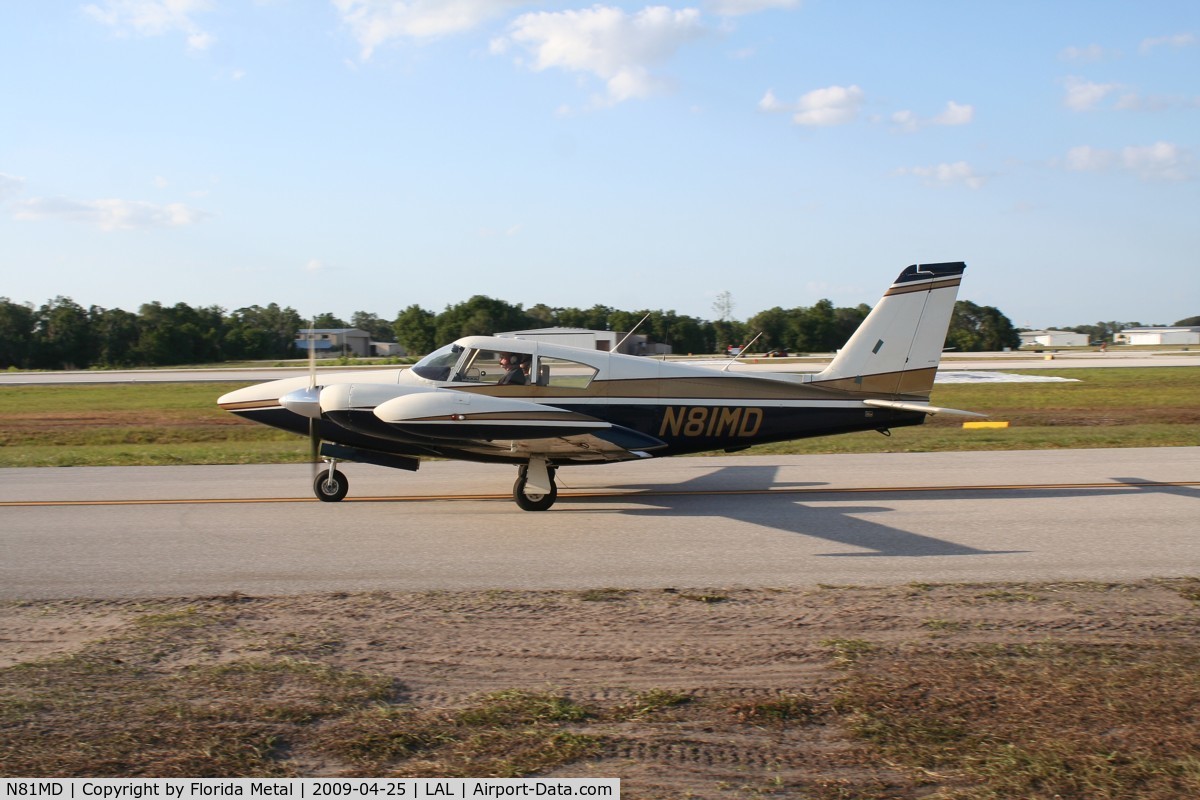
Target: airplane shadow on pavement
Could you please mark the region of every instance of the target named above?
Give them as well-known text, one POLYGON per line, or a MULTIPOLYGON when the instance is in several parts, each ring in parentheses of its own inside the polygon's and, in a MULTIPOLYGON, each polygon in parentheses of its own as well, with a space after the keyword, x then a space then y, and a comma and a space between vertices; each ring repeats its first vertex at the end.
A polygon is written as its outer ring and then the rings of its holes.
MULTIPOLYGON (((824 483, 777 481, 776 465, 729 466, 702 473, 687 481, 656 485, 643 483, 609 488, 635 491, 628 495, 586 499, 593 514, 596 505, 639 504, 639 508, 617 510, 621 515, 724 518, 853 547, 853 551, 816 554, 827 557, 907 557, 1003 555, 1030 552, 1025 550, 987 550, 905 530, 863 517, 897 510, 886 504, 915 499, 915 492, 884 489, 856 495, 856 499, 869 499, 873 504, 827 506, 823 503, 847 500, 851 493, 831 487, 827 495, 819 489, 824 483), (803 498, 810 498, 818 504, 808 504, 803 498)), ((1006 497, 1025 499, 1088 498, 1101 493, 1137 491, 1123 485, 1111 488, 1050 487, 1009 490, 1002 494, 995 489, 973 488, 921 491, 918 496, 924 500, 993 500, 1006 497)), ((1164 485, 1135 478, 1112 478, 1123 483, 1143 484, 1145 489, 1200 498, 1200 492, 1194 488, 1164 485)), ((556 514, 571 513, 571 497, 562 496, 556 514)))

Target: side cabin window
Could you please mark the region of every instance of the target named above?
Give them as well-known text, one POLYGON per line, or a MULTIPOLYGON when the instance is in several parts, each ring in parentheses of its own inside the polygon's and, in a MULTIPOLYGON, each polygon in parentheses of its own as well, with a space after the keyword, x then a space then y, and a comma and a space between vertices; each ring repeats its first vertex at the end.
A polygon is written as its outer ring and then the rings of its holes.
POLYGON ((543 356, 535 358, 528 354, 503 351, 474 350, 467 352, 459 372, 454 379, 461 382, 500 385, 533 385, 566 389, 586 389, 598 373, 598 369, 580 362, 560 358, 543 356))
POLYGON ((530 354, 502 351, 474 350, 468 353, 457 379, 464 382, 503 385, 526 385, 533 382, 533 360, 530 354))
POLYGON ((588 387, 597 374, 597 369, 584 363, 553 357, 538 357, 535 382, 539 385, 560 388, 583 389, 588 387))

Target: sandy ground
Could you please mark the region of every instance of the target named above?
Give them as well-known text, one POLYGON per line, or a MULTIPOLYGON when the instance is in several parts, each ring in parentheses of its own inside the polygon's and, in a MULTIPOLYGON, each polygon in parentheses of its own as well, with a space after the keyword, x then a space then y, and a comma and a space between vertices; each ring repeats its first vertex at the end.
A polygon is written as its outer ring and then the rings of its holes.
MULTIPOLYGON (((1195 579, 1117 584, 1082 583, 820 588, 811 590, 678 589, 577 592, 459 592, 328 594, 286 598, 221 598, 142 601, 50 601, 0 603, 0 667, 63 655, 129 630, 140 616, 189 609, 225 608, 232 622, 220 647, 177 653, 178 662, 236 660, 290 648, 290 655, 354 670, 393 676, 400 688, 399 701, 421 707, 452 707, 479 693, 516 688, 559 691, 578 701, 614 702, 650 690, 673 690, 735 706, 738 702, 798 694, 829 701, 843 672, 838 644, 857 641, 887 647, 954 648, 980 643, 1041 642, 1134 642, 1200 635, 1195 579)), ((855 744, 834 724, 795 726, 725 726, 668 714, 599 731, 619 743, 604 760, 559 770, 561 776, 622 777, 626 797, 739 796, 781 785, 894 786, 898 796, 919 796, 911 779, 885 764, 864 764, 855 744)), ((339 765, 315 762, 305 766, 310 774, 337 772, 339 765)))

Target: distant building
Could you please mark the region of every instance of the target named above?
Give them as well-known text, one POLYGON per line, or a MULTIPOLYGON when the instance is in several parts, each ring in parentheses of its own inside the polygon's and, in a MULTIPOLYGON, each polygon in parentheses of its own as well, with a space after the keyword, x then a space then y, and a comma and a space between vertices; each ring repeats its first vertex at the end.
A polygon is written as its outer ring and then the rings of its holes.
POLYGON ((552 327, 530 330, 502 332, 496 336, 542 341, 569 346, 610 352, 615 351, 632 355, 666 355, 672 353, 669 345, 650 342, 647 336, 636 334, 631 335, 626 338, 626 334, 612 331, 599 331, 583 328, 552 327))
POLYGON ((370 347, 373 355, 379 357, 402 357, 407 355, 406 349, 400 343, 394 342, 386 342, 370 341, 370 347))
POLYGON ((1193 345, 1200 344, 1200 325, 1189 327, 1141 327, 1124 329, 1113 338, 1116 343, 1134 345, 1193 345))
POLYGON ((342 329, 304 329, 296 333, 294 342, 296 349, 306 354, 310 347, 320 356, 325 357, 349 356, 368 357, 372 355, 370 336, 367 332, 354 328, 342 329))
POLYGON ((1053 330, 1020 331, 1021 347, 1062 347, 1085 346, 1089 345, 1089 337, 1085 334, 1067 331, 1053 330))

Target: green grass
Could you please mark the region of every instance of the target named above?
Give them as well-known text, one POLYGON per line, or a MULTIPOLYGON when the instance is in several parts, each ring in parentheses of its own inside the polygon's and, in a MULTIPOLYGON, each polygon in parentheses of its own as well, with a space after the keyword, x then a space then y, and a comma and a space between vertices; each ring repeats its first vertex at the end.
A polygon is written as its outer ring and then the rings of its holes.
POLYGON ((1024 383, 944 384, 935 386, 932 399, 935 404, 984 412, 1009 410, 1042 409, 1058 410, 1079 409, 1106 409, 1116 411, 1136 411, 1137 407, 1156 408, 1196 408, 1195 393, 1200 383, 1200 367, 1148 367, 1144 368, 1087 368, 1055 370, 1036 370, 1035 375, 1073 379, 1066 383, 1024 383))
POLYGON ((176 444, 83 445, 79 446, 57 445, 7 445, 0 448, 0 467, 113 466, 156 466, 213 464, 306 463, 309 459, 307 442, 290 435, 283 441, 240 441, 176 444))
MULTIPOLYGON (((745 452, 755 454, 861 453, 1123 447, 1200 446, 1200 367, 1039 370, 1038 374, 1078 379, 1069 383, 938 385, 931 400, 934 404, 987 413, 991 419, 1011 423, 1006 429, 963 430, 960 418, 936 417, 923 426, 893 430, 891 437, 871 432, 756 446, 745 452)), ((215 400, 243 383, 175 384, 142 383, 3 387, 0 391, 0 467, 42 466, 297 463, 308 460, 308 447, 304 438, 251 423, 220 410, 215 400)))

